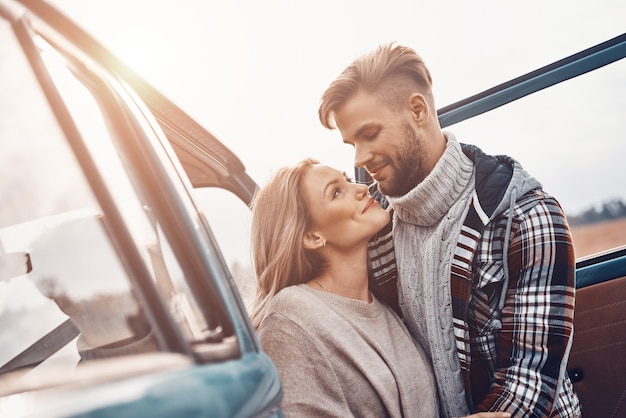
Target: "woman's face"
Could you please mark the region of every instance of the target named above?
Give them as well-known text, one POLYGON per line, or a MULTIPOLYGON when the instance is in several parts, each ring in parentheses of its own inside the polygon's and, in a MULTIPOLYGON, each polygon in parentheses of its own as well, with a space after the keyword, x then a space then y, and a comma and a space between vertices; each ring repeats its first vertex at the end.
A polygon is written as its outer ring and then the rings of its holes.
POLYGON ((316 232, 323 237, 327 245, 343 248, 366 242, 389 222, 389 213, 385 210, 369 195, 367 186, 355 183, 347 177, 345 173, 324 165, 316 164, 308 169, 303 178, 301 186, 304 197, 308 205, 312 220, 311 232, 316 232))

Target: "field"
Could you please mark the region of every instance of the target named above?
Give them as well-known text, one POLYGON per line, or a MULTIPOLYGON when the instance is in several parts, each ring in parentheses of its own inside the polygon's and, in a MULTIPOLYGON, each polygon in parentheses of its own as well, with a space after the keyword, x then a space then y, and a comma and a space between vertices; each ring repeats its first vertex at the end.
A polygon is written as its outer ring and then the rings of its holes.
POLYGON ((626 245, 626 217, 613 220, 600 222, 571 228, 574 243, 576 258, 582 257, 619 246, 626 245))

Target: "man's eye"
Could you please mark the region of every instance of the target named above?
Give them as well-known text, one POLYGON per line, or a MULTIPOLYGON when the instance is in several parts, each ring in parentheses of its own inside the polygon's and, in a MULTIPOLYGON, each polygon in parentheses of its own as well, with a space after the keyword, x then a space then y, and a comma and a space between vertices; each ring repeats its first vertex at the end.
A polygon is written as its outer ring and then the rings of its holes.
POLYGON ((379 133, 379 131, 377 130, 371 133, 364 134, 364 139, 366 139, 368 141, 375 140, 379 133))

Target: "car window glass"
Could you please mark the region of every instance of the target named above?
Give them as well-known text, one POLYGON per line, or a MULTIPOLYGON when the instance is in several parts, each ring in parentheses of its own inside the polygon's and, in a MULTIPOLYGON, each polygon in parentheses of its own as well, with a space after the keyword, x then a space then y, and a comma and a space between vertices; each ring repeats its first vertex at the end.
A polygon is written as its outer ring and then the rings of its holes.
MULTIPOLYGON (((77 162, 55 120, 31 70, 10 32, 2 46, 3 70, 8 72, 0 77, 0 90, 10 93, 11 101, 1 100, 3 116, 0 128, 0 157, 2 208, 0 215, 0 256, 4 262, 8 254, 27 255, 31 269, 10 271, 7 263, 3 263, 3 275, 0 284, 0 368, 34 344, 42 357, 24 357, 26 363, 18 364, 20 375, 38 365, 28 375, 32 378, 49 367, 73 367, 81 362, 120 354, 133 343, 148 335, 148 327, 125 271, 109 239, 102 212, 77 162), (48 350, 42 342, 49 338, 63 347, 59 352, 48 350), (72 325, 66 334, 52 331, 65 323, 69 318, 72 325)), ((70 96, 81 102, 80 107, 85 111, 90 104, 77 96, 70 96)), ((156 351, 156 344, 146 343, 143 348, 156 351)), ((85 123, 90 126, 95 120, 89 119, 85 123)), ((13 366, 2 371, 18 370, 13 366)), ((90 133, 101 132, 96 127, 90 133)))
MULTIPOLYGON (((0 100, 4 116, 0 128, 0 165, 3 202, 0 219, 0 380, 7 372, 31 379, 46 372, 47 367, 64 367, 66 371, 53 373, 56 379, 63 380, 76 365, 93 360, 155 351, 159 349, 129 269, 125 267, 119 246, 114 245, 115 230, 99 204, 79 163, 58 126, 27 61, 11 33, 6 35, 13 42, 3 44, 0 53, 6 64, 0 68, 8 74, 0 74, 0 91, 14 92, 10 101, 0 100)), ((91 158, 124 223, 122 227, 128 229, 142 259, 130 262, 144 262, 183 336, 192 342, 205 340, 208 326, 165 236, 161 233, 148 204, 141 201, 117 153, 99 107, 85 87, 73 77, 58 55, 42 41, 41 45, 46 65, 73 118, 91 158)), ((85 161, 88 155, 82 154, 81 161, 85 161)))
POLYGON ((205 215, 218 242, 230 271, 241 295, 246 307, 249 308, 255 293, 256 284, 252 267, 250 247, 250 231, 251 213, 249 208, 237 197, 231 192, 217 188, 198 188, 193 190, 193 196, 199 208, 205 215))

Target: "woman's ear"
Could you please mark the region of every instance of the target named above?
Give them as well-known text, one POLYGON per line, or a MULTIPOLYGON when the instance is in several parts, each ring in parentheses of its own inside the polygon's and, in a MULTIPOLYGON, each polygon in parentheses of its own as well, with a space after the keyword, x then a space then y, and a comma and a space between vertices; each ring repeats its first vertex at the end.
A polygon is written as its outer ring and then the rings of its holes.
POLYGON ((310 231, 304 234, 303 240, 303 244, 304 248, 310 250, 314 250, 323 247, 325 247, 326 243, 325 239, 320 235, 318 233, 310 231))

